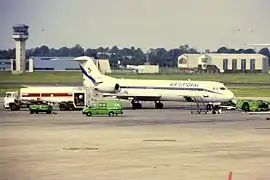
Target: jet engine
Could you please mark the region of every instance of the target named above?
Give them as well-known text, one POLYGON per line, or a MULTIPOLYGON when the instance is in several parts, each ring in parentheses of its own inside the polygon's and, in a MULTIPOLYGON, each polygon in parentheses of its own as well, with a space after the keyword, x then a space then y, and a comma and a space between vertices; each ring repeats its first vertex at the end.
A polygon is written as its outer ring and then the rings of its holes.
POLYGON ((120 89, 120 86, 117 82, 114 87, 114 89, 117 93, 118 92, 122 89, 120 89))
POLYGON ((95 87, 95 90, 106 93, 113 93, 118 92, 122 89, 120 89, 120 85, 118 83, 114 84, 104 84, 102 83, 95 87))

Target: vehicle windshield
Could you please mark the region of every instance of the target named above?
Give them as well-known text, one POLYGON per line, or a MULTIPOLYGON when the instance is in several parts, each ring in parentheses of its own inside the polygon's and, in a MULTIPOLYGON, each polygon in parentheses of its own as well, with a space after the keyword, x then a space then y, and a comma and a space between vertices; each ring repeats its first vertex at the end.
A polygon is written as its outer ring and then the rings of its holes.
POLYGON ((6 93, 6 97, 8 98, 13 96, 12 95, 11 93, 6 93))
POLYGON ((226 90, 226 88, 224 87, 220 87, 220 90, 226 90))

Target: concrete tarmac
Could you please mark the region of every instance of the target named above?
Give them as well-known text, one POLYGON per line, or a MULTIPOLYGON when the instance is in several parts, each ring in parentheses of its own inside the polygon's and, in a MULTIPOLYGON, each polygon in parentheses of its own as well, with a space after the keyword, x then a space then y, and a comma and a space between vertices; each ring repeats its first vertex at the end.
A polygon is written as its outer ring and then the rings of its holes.
POLYGON ((56 112, 56 114, 31 114, 27 111, 21 111, 13 112, 4 110, 0 110, 0 179, 26 180, 77 179, 89 179, 106 180, 110 179, 121 180, 131 179, 160 180, 177 180, 181 179, 208 180, 227 179, 229 172, 233 171, 233 179, 241 180, 254 179, 270 179, 270 147, 269 143, 270 133, 270 121, 265 120, 265 115, 252 116, 244 113, 229 111, 219 115, 207 114, 191 114, 189 110, 176 108, 175 104, 166 103, 168 108, 162 110, 154 109, 152 103, 145 106, 150 108, 138 110, 125 110, 123 115, 116 117, 87 117, 79 112, 56 112))

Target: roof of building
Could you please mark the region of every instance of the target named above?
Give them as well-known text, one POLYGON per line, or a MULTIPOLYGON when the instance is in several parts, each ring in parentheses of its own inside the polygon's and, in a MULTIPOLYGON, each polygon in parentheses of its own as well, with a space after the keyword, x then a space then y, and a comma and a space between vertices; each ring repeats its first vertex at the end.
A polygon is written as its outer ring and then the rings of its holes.
POLYGON ((256 58, 261 57, 261 58, 263 57, 268 59, 268 57, 261 54, 255 53, 257 54, 236 54, 220 53, 206 53, 202 54, 183 54, 178 57, 178 59, 181 57, 185 56, 185 57, 193 59, 191 58, 197 58, 202 56, 219 57, 225 57, 226 55, 226 58, 256 58))

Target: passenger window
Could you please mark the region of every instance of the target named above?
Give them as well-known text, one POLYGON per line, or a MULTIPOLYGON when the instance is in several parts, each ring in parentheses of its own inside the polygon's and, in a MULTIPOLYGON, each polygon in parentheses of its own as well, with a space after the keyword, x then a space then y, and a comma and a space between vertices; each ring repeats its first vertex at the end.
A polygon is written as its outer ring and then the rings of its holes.
POLYGON ((220 90, 226 90, 226 88, 224 87, 220 87, 220 90))
POLYGON ((101 103, 100 102, 99 107, 106 107, 106 104, 105 103, 101 103))

